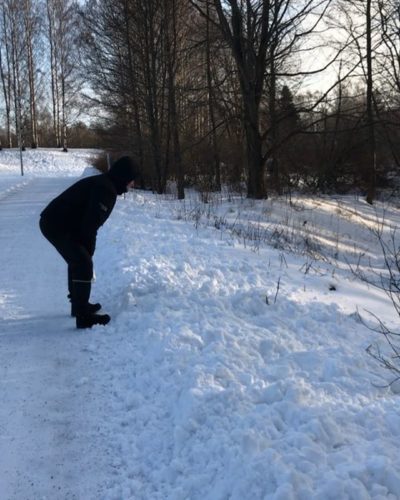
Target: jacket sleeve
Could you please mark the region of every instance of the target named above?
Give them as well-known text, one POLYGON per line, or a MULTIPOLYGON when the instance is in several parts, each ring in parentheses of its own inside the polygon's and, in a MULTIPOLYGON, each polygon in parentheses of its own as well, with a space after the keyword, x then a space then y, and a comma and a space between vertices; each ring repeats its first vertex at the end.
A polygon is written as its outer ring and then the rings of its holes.
POLYGON ((99 227, 103 225, 111 213, 115 203, 115 196, 102 186, 95 186, 91 191, 85 211, 82 215, 80 234, 80 241, 85 248, 87 249, 91 256, 93 256, 95 250, 97 233, 99 227))

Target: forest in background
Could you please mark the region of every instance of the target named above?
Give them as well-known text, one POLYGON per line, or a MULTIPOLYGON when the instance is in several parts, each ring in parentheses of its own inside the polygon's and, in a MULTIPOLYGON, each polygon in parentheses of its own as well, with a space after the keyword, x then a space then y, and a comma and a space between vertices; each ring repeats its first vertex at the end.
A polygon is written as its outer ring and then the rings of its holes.
POLYGON ((266 198, 270 192, 282 193, 299 188, 326 193, 360 190, 372 204, 379 187, 392 187, 399 169, 400 12, 397 0, 59 0, 0 0, 0 130, 1 148, 56 147, 68 151, 69 147, 99 148, 115 155, 126 152, 134 156, 142 168, 143 184, 159 193, 166 192, 170 180, 176 184, 178 198, 184 198, 184 188, 192 184, 205 191, 220 190, 223 183, 244 191, 249 198, 266 198))

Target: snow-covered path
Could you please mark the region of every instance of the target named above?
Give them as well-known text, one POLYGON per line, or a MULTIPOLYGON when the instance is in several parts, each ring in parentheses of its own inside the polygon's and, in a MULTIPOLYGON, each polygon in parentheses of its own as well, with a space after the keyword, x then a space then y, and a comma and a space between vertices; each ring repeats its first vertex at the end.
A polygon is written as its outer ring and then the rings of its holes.
POLYGON ((95 424, 90 417, 96 413, 94 405, 93 386, 84 382, 92 378, 90 354, 85 350, 84 334, 76 331, 67 310, 65 266, 42 236, 38 227, 39 214, 48 200, 71 183, 71 179, 53 178, 33 178, 25 185, 7 194, 0 202, 0 245, 3 263, 0 267, 1 302, 0 307, 0 499, 9 500, 100 498, 96 483, 102 476, 102 458, 105 452, 95 424))

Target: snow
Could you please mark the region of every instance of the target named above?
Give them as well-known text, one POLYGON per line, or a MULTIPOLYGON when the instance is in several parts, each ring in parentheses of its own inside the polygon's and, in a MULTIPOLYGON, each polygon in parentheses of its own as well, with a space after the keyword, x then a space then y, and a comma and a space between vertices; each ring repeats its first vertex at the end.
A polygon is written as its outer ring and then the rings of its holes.
POLYGON ((204 205, 192 191, 184 202, 139 191, 120 198, 109 220, 99 232, 95 261, 97 279, 91 296, 113 317, 109 325, 78 332, 68 314, 65 264, 41 235, 37 225, 39 214, 47 202, 82 175, 93 173, 89 165, 93 152, 80 150, 64 153, 41 149, 24 153, 26 176, 18 176, 18 151, 0 151, 0 243, 3 264, 0 269, 0 497, 7 500, 36 499, 234 500, 347 499, 400 499, 400 475, 398 395, 390 372, 384 371, 364 350, 381 338, 363 324, 375 322, 369 310, 393 329, 399 322, 387 295, 358 279, 348 267, 359 263, 370 276, 384 268, 378 244, 368 227, 381 229, 386 237, 399 222, 399 207, 385 203, 370 207, 360 197, 293 197, 292 204, 278 199, 256 202, 225 194, 214 196, 204 205))

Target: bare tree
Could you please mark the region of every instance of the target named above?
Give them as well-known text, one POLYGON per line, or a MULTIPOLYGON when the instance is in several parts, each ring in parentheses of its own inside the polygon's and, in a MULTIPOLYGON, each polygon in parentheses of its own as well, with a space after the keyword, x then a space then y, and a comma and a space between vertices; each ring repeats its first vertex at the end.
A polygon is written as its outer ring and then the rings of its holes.
POLYGON ((380 25, 382 41, 384 46, 380 52, 377 62, 379 66, 379 72, 383 77, 382 85, 391 96, 400 94, 400 12, 397 0, 386 0, 378 3, 380 25))
POLYGON ((368 174, 367 194, 366 199, 369 204, 373 203, 375 197, 376 185, 376 154, 375 135, 373 95, 373 76, 372 59, 373 55, 372 44, 372 0, 367 0, 365 8, 366 26, 366 63, 367 67, 366 72, 366 83, 367 91, 366 95, 368 135, 368 148, 369 156, 368 166, 369 176, 368 174))
POLYGON ((166 17, 165 28, 165 43, 168 96, 168 118, 170 122, 168 129, 172 135, 173 146, 174 150, 174 160, 177 178, 178 199, 184 199, 184 176, 180 140, 179 122, 177 102, 177 85, 176 80, 179 67, 179 60, 178 56, 179 40, 178 28, 179 20, 183 14, 182 9, 184 3, 177 0, 164 0, 163 9, 166 17))
POLYGON ((56 38, 56 20, 54 4, 54 0, 46 0, 48 28, 48 38, 50 49, 50 60, 51 82, 52 109, 53 123, 53 132, 57 147, 60 147, 61 142, 60 135, 60 124, 59 101, 59 90, 58 73, 57 69, 58 65, 58 52, 56 38))
POLYGON ((0 73, 6 113, 6 125, 7 143, 8 147, 12 147, 11 120, 12 122, 12 81, 11 58, 11 45, 8 16, 5 2, 2 2, 1 7, 1 29, 0 61, 0 73))
MULTIPOLYGON (((272 106, 276 97, 276 65, 290 54, 298 41, 316 28, 330 3, 330 0, 307 0, 294 2, 293 0, 262 0, 251 2, 241 2, 234 0, 226 3, 219 0, 213 0, 212 4, 218 16, 218 25, 232 53, 236 66, 241 93, 243 117, 242 121, 246 139, 246 151, 248 171, 247 188, 248 197, 261 198, 267 196, 264 180, 265 153, 263 144, 265 138, 260 119, 260 110, 265 96, 264 92, 269 66, 271 78, 272 106), (306 26, 305 20, 312 14, 317 18, 311 22, 311 28, 306 26)), ((191 1, 204 16, 208 15, 204 6, 204 1, 191 1)))
POLYGON ((213 152, 213 167, 211 171, 212 180, 210 184, 220 191, 221 189, 220 155, 218 143, 216 115, 216 100, 215 83, 213 78, 212 59, 212 52, 211 29, 213 26, 210 20, 210 6, 208 1, 206 4, 206 71, 207 79, 208 103, 211 131, 211 144, 213 152))
POLYGON ((144 160, 143 141, 142 125, 140 117, 140 106, 138 92, 137 72, 135 70, 136 63, 134 53, 134 45, 133 47, 131 32, 134 27, 134 7, 129 0, 124 0, 123 8, 125 28, 125 39, 126 43, 128 68, 126 82, 127 87, 126 92, 127 110, 132 111, 128 119, 128 127, 131 132, 130 143, 137 143, 136 154, 140 166, 143 167, 144 160))
POLYGON ((79 55, 78 45, 79 33, 79 20, 78 13, 79 5, 73 0, 46 0, 47 14, 47 33, 50 50, 52 109, 54 134, 57 146, 67 151, 68 124, 70 123, 73 110, 76 103, 76 95, 80 91, 82 84, 78 71, 79 63, 78 59, 79 55))
POLYGON ((264 183, 262 140, 260 130, 259 113, 264 84, 264 79, 267 62, 267 52, 269 36, 269 2, 240 3, 236 1, 230 2, 230 10, 226 9, 223 3, 219 0, 214 2, 222 31, 231 49, 238 68, 238 75, 241 88, 244 119, 244 127, 246 135, 248 170, 248 197, 263 198, 266 194, 264 183))
POLYGON ((91 99, 107 111, 109 123, 113 125, 114 131, 120 131, 120 137, 128 148, 133 152, 150 178, 153 188, 160 193, 165 192, 168 175, 176 177, 179 197, 184 197, 183 159, 181 149, 181 125, 180 110, 181 92, 179 88, 185 23, 187 3, 181 0, 152 0, 146 3, 135 0, 120 0, 116 2, 90 2, 82 13, 85 23, 86 67, 96 95, 91 99))
POLYGON ((25 149, 24 140, 24 135, 22 131, 23 121, 23 94, 24 88, 23 79, 24 73, 23 68, 24 56, 25 40, 23 24, 19 15, 19 3, 15 0, 4 0, 3 4, 5 16, 4 27, 5 25, 5 33, 9 43, 10 59, 10 70, 11 86, 13 98, 15 131, 18 139, 18 144, 21 150, 25 149))
POLYGON ((36 148, 38 144, 37 115, 37 109, 36 96, 37 92, 36 87, 36 65, 34 53, 34 38, 36 37, 38 30, 38 16, 36 13, 36 7, 31 0, 24 0, 23 5, 23 15, 25 31, 26 47, 29 88, 29 101, 30 121, 31 143, 32 148, 36 148))
POLYGON ((378 3, 379 16, 380 22, 380 32, 382 43, 375 57, 377 68, 375 79, 379 88, 379 95, 384 104, 386 111, 383 116, 379 113, 379 109, 376 110, 380 122, 384 129, 384 133, 394 161, 398 169, 400 168, 400 151, 398 146, 399 134, 399 126, 398 118, 399 114, 400 92, 400 12, 397 0, 385 0, 378 3))
POLYGON ((347 32, 350 40, 350 58, 358 60, 358 68, 352 76, 364 82, 365 88, 365 114, 364 125, 366 130, 365 141, 365 149, 367 153, 367 159, 364 176, 364 183, 366 190, 366 201, 372 205, 376 191, 376 160, 377 156, 376 135, 376 124, 378 120, 375 97, 376 92, 375 85, 375 80, 378 73, 376 61, 382 42, 378 7, 382 2, 375 0, 350 0, 346 1, 340 0, 339 5, 339 18, 341 27, 347 32))

